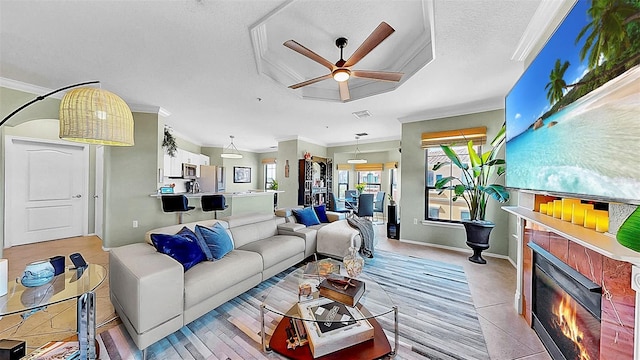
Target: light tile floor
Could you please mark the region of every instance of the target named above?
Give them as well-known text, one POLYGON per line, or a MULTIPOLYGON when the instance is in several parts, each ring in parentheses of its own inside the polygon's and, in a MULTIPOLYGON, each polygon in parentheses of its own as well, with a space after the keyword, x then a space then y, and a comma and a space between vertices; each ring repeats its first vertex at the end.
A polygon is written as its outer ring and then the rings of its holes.
MULTIPOLYGON (((470 251, 460 252, 406 243, 386 238, 385 228, 381 225, 378 229, 378 244, 377 248, 402 254, 452 263, 462 266, 465 270, 473 299, 477 310, 491 359, 496 360, 512 360, 516 359, 539 360, 551 359, 534 332, 515 311, 513 307, 516 278, 515 268, 506 260, 487 257, 488 263, 484 266, 467 261, 470 251)), ((36 313, 21 324, 20 316, 8 316, 0 320, 0 338, 24 339, 31 350, 49 341, 64 339, 74 334, 76 320, 74 300, 48 307, 45 312, 36 313)), ((89 263, 101 264, 108 268, 108 253, 102 250, 100 238, 89 236, 50 241, 36 244, 17 246, 4 250, 4 257, 9 259, 9 280, 18 277, 29 262, 57 255, 65 255, 69 264, 68 254, 80 252, 89 263)), ((109 299, 109 287, 108 279, 97 290, 97 324, 108 322, 97 331, 104 331, 118 324, 119 320, 108 321, 116 316, 109 299)))

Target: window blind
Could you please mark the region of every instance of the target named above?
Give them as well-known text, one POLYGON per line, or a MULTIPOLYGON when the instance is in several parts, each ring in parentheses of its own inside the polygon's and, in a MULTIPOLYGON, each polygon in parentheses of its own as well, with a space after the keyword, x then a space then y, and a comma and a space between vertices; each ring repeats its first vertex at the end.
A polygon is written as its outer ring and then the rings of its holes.
POLYGON ((454 146, 465 145, 469 140, 473 140, 474 145, 482 145, 486 143, 486 127, 476 127, 471 128, 434 132, 422 133, 421 147, 424 148, 442 145, 447 145, 454 146))

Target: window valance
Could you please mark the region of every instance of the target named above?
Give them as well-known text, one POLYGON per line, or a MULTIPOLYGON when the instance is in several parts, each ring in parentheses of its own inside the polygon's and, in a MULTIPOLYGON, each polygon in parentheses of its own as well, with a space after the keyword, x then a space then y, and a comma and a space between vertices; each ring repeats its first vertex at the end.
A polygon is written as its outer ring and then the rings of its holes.
POLYGON ((275 164, 277 162, 276 159, 277 158, 265 158, 263 159, 262 160, 262 164, 275 164))
POLYGON ((356 164, 355 167, 355 171, 382 171, 383 169, 383 164, 381 163, 367 163, 363 164, 356 164))
POLYGON ((398 168, 398 162, 388 162, 384 164, 384 168, 387 169, 391 169, 398 168))
POLYGON ((424 148, 438 146, 442 144, 453 146, 466 144, 469 140, 473 140, 474 145, 482 145, 486 143, 486 127, 473 127, 475 128, 460 129, 436 132, 422 133, 421 147, 424 148))
POLYGON ((352 165, 350 164, 337 164, 337 170, 350 170, 352 169, 352 165))

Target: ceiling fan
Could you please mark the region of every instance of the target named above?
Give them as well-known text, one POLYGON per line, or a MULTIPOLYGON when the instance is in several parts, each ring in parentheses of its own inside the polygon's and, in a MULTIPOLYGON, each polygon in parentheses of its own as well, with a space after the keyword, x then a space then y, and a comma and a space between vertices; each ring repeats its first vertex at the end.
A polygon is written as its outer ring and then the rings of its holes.
POLYGON ((349 77, 370 79, 384 81, 399 82, 404 73, 394 72, 359 70, 353 70, 352 67, 356 64, 383 41, 395 31, 392 27, 383 21, 369 36, 351 56, 347 61, 343 60, 343 50, 347 43, 347 39, 343 37, 336 39, 336 45, 340 50, 340 59, 334 64, 316 53, 293 40, 286 41, 283 45, 315 61, 329 69, 330 73, 322 76, 289 86, 292 90, 316 83, 320 81, 332 78, 338 82, 341 100, 345 101, 350 99, 348 81, 349 77))

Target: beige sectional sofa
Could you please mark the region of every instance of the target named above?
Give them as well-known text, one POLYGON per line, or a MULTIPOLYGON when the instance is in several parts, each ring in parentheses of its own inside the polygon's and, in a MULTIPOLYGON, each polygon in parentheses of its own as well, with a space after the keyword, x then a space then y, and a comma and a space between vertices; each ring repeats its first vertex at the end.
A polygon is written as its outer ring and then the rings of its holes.
POLYGON ((171 226, 149 231, 146 237, 147 243, 138 243, 110 249, 110 297, 115 309, 138 348, 144 349, 222 304, 250 289, 266 279, 300 262, 315 251, 316 234, 312 231, 299 232, 278 230, 278 225, 285 223, 285 219, 269 214, 250 214, 226 218, 219 222, 231 236, 234 243, 234 249, 220 260, 202 262, 184 272, 181 264, 169 256, 156 251, 150 243, 150 233, 176 234, 184 225, 194 230, 196 224, 211 227, 218 220, 211 220, 171 226))
POLYGON ((286 219, 286 223, 278 225, 279 230, 283 233, 292 234, 306 234, 310 238, 309 242, 313 244, 313 251, 306 256, 308 256, 315 252, 335 258, 340 259, 347 255, 349 247, 354 246, 359 249, 361 242, 361 237, 359 231, 351 227, 347 222, 345 214, 329 211, 327 211, 327 217, 330 222, 313 225, 308 227, 297 222, 296 218, 292 213, 292 209, 280 209, 276 210, 275 214, 286 219))

